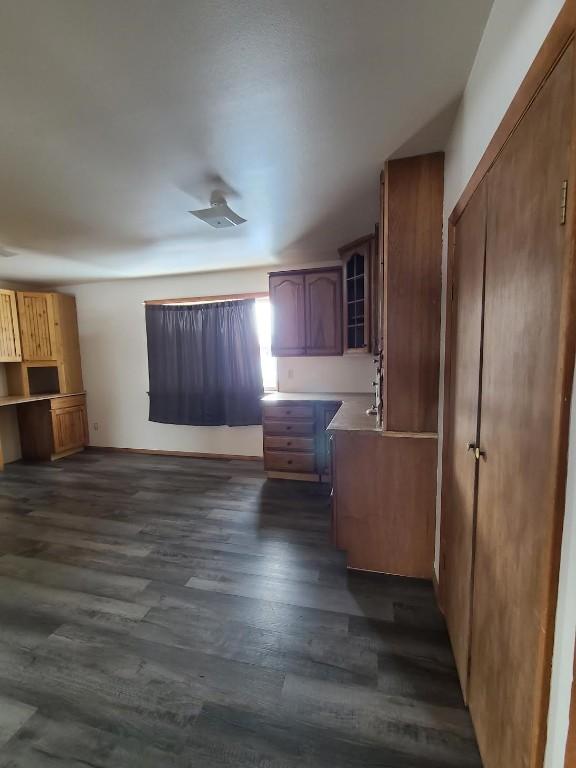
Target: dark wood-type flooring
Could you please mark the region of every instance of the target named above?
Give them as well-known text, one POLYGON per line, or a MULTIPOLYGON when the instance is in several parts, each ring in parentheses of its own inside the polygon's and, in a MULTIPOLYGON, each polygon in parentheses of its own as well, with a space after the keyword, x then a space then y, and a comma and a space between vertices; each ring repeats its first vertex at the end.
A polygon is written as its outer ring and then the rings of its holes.
POLYGON ((346 574, 343 557, 329 542, 329 507, 326 489, 318 485, 265 480, 260 463, 198 460, 89 451, 54 464, 11 464, 0 478, 0 768, 122 768, 231 767, 284 768, 416 768, 481 766, 471 724, 462 700, 446 632, 429 583, 382 576, 346 574))

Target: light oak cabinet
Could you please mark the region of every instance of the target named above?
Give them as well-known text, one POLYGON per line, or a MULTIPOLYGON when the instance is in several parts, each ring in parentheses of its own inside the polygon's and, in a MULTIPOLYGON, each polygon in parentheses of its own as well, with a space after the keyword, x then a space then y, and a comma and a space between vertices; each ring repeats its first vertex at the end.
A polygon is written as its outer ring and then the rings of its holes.
POLYGON ((57 343, 54 310, 53 293, 17 292, 18 311, 20 322, 22 353, 22 358, 24 362, 52 361, 57 360, 57 343))
POLYGON ((270 299, 272 307, 272 355, 277 356, 337 356, 342 354, 342 270, 338 267, 332 268, 270 273, 270 299))
POLYGON ((81 451, 88 443, 88 434, 86 400, 84 395, 56 397, 50 399, 18 405, 18 414, 23 458, 28 460, 51 461, 81 451))
POLYGON ((1 349, 7 348, 14 356, 9 359, 3 356, 2 362, 9 363, 6 369, 9 392, 13 395, 30 395, 51 393, 64 394, 82 392, 83 385, 75 300, 73 296, 57 293, 22 291, 5 298, 1 293, 0 329, 1 349), (16 355, 15 347, 22 352, 16 355), (15 315, 14 304, 18 308, 15 315))
POLYGON ((53 451, 56 456, 70 453, 82 449, 88 442, 88 431, 85 398, 59 398, 51 400, 51 413, 53 444, 53 451), (69 399, 77 402, 69 403, 69 399))
POLYGON ((0 363, 5 363, 18 362, 22 360, 20 336, 16 297, 15 291, 0 289, 0 363))

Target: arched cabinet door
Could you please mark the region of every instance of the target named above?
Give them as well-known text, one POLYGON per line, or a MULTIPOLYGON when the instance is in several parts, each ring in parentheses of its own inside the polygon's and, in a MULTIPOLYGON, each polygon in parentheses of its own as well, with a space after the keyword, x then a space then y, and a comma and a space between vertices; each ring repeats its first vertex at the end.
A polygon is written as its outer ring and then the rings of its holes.
POLYGON ((306 351, 308 356, 341 355, 343 351, 342 334, 342 273, 340 268, 331 270, 309 271, 305 276, 306 316, 306 351))
POLYGON ((272 310, 272 354, 277 357, 284 356, 301 356, 306 354, 305 323, 304 274, 295 272, 291 273, 271 274, 269 287, 272 310))

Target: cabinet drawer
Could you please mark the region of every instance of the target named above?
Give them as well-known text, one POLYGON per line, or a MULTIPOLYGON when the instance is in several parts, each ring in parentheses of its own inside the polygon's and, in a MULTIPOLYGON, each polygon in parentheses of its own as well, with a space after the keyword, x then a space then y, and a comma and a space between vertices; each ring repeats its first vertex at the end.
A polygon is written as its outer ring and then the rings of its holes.
POLYGON ((309 419, 314 419, 314 407, 311 405, 265 405, 263 412, 266 419, 304 418, 309 419))
POLYGON ((304 453, 276 451, 265 451, 265 465, 266 469, 276 471, 299 472, 314 472, 316 463, 314 453, 304 453))
POLYGON ((57 397, 51 398, 50 403, 50 409, 53 411, 80 406, 85 406, 86 402, 85 395, 73 395, 75 396, 57 397))
POLYGON ((264 435, 314 435, 314 420, 308 420, 280 421, 265 419, 263 425, 264 435))
POLYGON ((303 451, 314 452, 315 448, 315 443, 314 438, 301 437, 267 436, 264 439, 264 449, 267 450, 271 449, 275 450, 298 451, 303 451))

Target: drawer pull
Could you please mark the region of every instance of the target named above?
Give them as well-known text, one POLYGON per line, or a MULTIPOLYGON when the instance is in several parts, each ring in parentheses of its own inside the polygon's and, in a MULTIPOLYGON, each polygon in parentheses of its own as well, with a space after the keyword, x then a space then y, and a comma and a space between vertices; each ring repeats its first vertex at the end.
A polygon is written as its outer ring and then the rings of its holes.
POLYGON ((292 426, 287 426, 286 429, 287 431, 291 431, 292 430, 292 426))
POLYGON ((292 441, 288 441, 287 444, 288 448, 289 447, 292 445, 292 441))
POLYGON ((287 459, 287 464, 290 465, 293 463, 293 460, 289 459, 288 461, 287 459))

